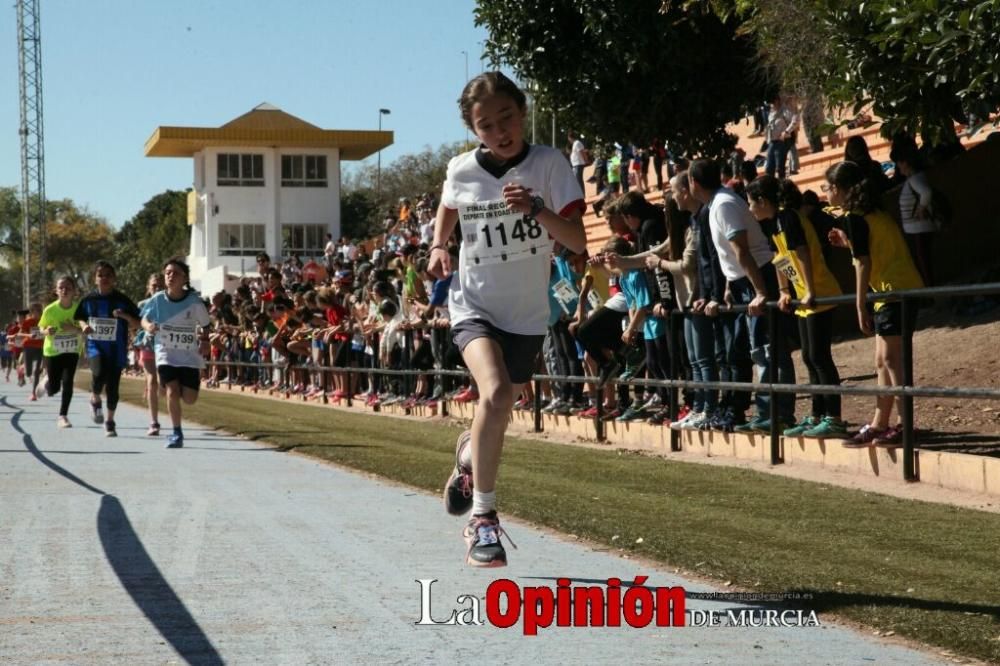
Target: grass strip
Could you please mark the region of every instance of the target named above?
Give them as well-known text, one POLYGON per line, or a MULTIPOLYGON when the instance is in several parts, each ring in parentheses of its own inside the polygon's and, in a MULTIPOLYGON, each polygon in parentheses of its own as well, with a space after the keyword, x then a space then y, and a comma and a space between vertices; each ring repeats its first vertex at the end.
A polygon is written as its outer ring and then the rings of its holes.
MULTIPOLYGON (((837 615, 883 632, 892 632, 966 656, 1000 663, 1000 515, 943 505, 903 499, 732 468, 683 463, 657 457, 581 448, 514 437, 507 439, 500 479, 503 513, 597 542, 623 553, 645 557, 746 589, 773 592, 797 591, 814 595, 808 609, 837 615)), ((217 392, 204 392, 196 406, 184 406, 184 418, 267 443, 439 493, 453 464, 454 442, 460 430, 437 421, 401 420, 217 392)), ((142 384, 136 381, 122 382, 122 399, 142 404, 142 384)))

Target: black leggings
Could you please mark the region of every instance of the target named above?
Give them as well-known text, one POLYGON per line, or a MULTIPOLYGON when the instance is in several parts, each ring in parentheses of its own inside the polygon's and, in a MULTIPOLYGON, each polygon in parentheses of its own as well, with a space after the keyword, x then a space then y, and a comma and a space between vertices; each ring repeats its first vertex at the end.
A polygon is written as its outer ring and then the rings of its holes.
MULTIPOLYGON (((797 317, 803 360, 806 366, 810 384, 837 385, 841 383, 838 370, 833 360, 831 351, 833 320, 834 308, 805 317, 797 317)), ((841 415, 841 396, 836 394, 812 394, 812 415, 816 417, 831 416, 839 419, 841 415)))
POLYGON ((615 311, 605 307, 600 307, 585 320, 580 326, 577 333, 577 338, 590 356, 599 363, 604 363, 605 359, 604 350, 616 352, 624 346, 621 338, 622 332, 622 322, 627 314, 615 311))
POLYGON ((45 356, 44 361, 48 377, 47 386, 47 395, 52 396, 61 391, 61 402, 59 415, 66 417, 73 394, 75 374, 79 357, 78 353, 65 353, 55 356, 45 356))
MULTIPOLYGON (((671 369, 668 339, 667 334, 654 339, 645 338, 646 363, 647 373, 650 379, 656 379, 661 380, 670 379, 671 369)), ((668 398, 668 389, 664 387, 658 387, 656 391, 660 396, 665 405, 668 398)))
POLYGON ((31 383, 32 391, 36 390, 39 382, 43 361, 43 352, 42 348, 34 347, 25 347, 23 351, 26 377, 30 379, 31 383))
MULTIPOLYGON (((560 375, 580 377, 584 375, 583 367, 577 350, 576 341, 568 330, 568 323, 561 319, 549 328, 556 357, 557 370, 560 375)), ((583 398, 583 385, 578 383, 562 382, 560 396, 565 401, 574 400, 579 403, 583 398)))
POLYGON ((108 410, 115 410, 119 401, 119 385, 123 368, 119 365, 115 359, 98 355, 88 359, 92 375, 91 392, 99 398, 103 390, 106 394, 108 410))

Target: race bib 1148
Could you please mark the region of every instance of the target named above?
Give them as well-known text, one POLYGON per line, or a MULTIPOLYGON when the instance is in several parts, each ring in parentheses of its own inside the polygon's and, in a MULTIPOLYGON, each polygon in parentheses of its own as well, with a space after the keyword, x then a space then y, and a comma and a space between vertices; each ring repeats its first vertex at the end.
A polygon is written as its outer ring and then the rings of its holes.
POLYGON ((463 249, 466 264, 474 266, 510 263, 533 258, 540 254, 548 255, 551 245, 547 232, 538 221, 511 210, 503 200, 460 205, 458 210, 464 244, 463 249))

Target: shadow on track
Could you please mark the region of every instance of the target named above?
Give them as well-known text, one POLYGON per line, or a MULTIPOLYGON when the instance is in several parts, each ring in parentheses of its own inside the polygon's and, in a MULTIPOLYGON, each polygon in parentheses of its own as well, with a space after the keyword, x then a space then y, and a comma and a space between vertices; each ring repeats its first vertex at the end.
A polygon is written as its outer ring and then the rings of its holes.
POLYGON ((97 519, 97 530, 105 556, 122 585, 133 601, 168 643, 190 664, 208 665, 223 664, 223 660, 181 600, 173 590, 147 552, 131 524, 126 511, 117 498, 86 482, 48 458, 38 449, 32 437, 20 424, 21 410, 9 404, 6 396, 0 396, 0 406, 16 409, 10 420, 12 426, 21 436, 25 447, 41 464, 77 485, 102 497, 97 519))

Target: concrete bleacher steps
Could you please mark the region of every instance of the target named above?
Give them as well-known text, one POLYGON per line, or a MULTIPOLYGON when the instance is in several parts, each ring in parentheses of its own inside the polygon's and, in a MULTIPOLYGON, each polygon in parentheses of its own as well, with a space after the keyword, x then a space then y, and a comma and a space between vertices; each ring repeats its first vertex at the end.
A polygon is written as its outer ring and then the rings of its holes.
MULTIPOLYGON (((841 441, 782 437, 780 450, 785 466, 805 466, 863 477, 903 479, 902 449, 851 449, 843 447, 841 441)), ((920 483, 951 490, 970 492, 1000 497, 1000 458, 951 452, 918 450, 915 456, 915 469, 920 483)), ((543 432, 597 445, 650 453, 669 459, 679 455, 670 450, 670 428, 638 421, 626 423, 605 422, 605 442, 598 442, 594 420, 574 417, 542 414, 543 432)), ((691 431, 681 431, 680 443, 685 460, 698 457, 770 463, 770 441, 768 435, 691 431)), ((240 391, 252 395, 378 415, 427 419, 442 418, 440 407, 417 406, 408 409, 399 404, 371 408, 356 400, 349 409, 345 403, 325 405, 320 399, 305 401, 300 396, 256 391, 223 383, 219 388, 205 390, 240 391)), ((529 411, 514 411, 511 417, 510 432, 529 437, 534 433, 534 414, 529 411)), ((448 417, 470 422, 475 412, 476 404, 450 401, 446 405, 448 417)))

